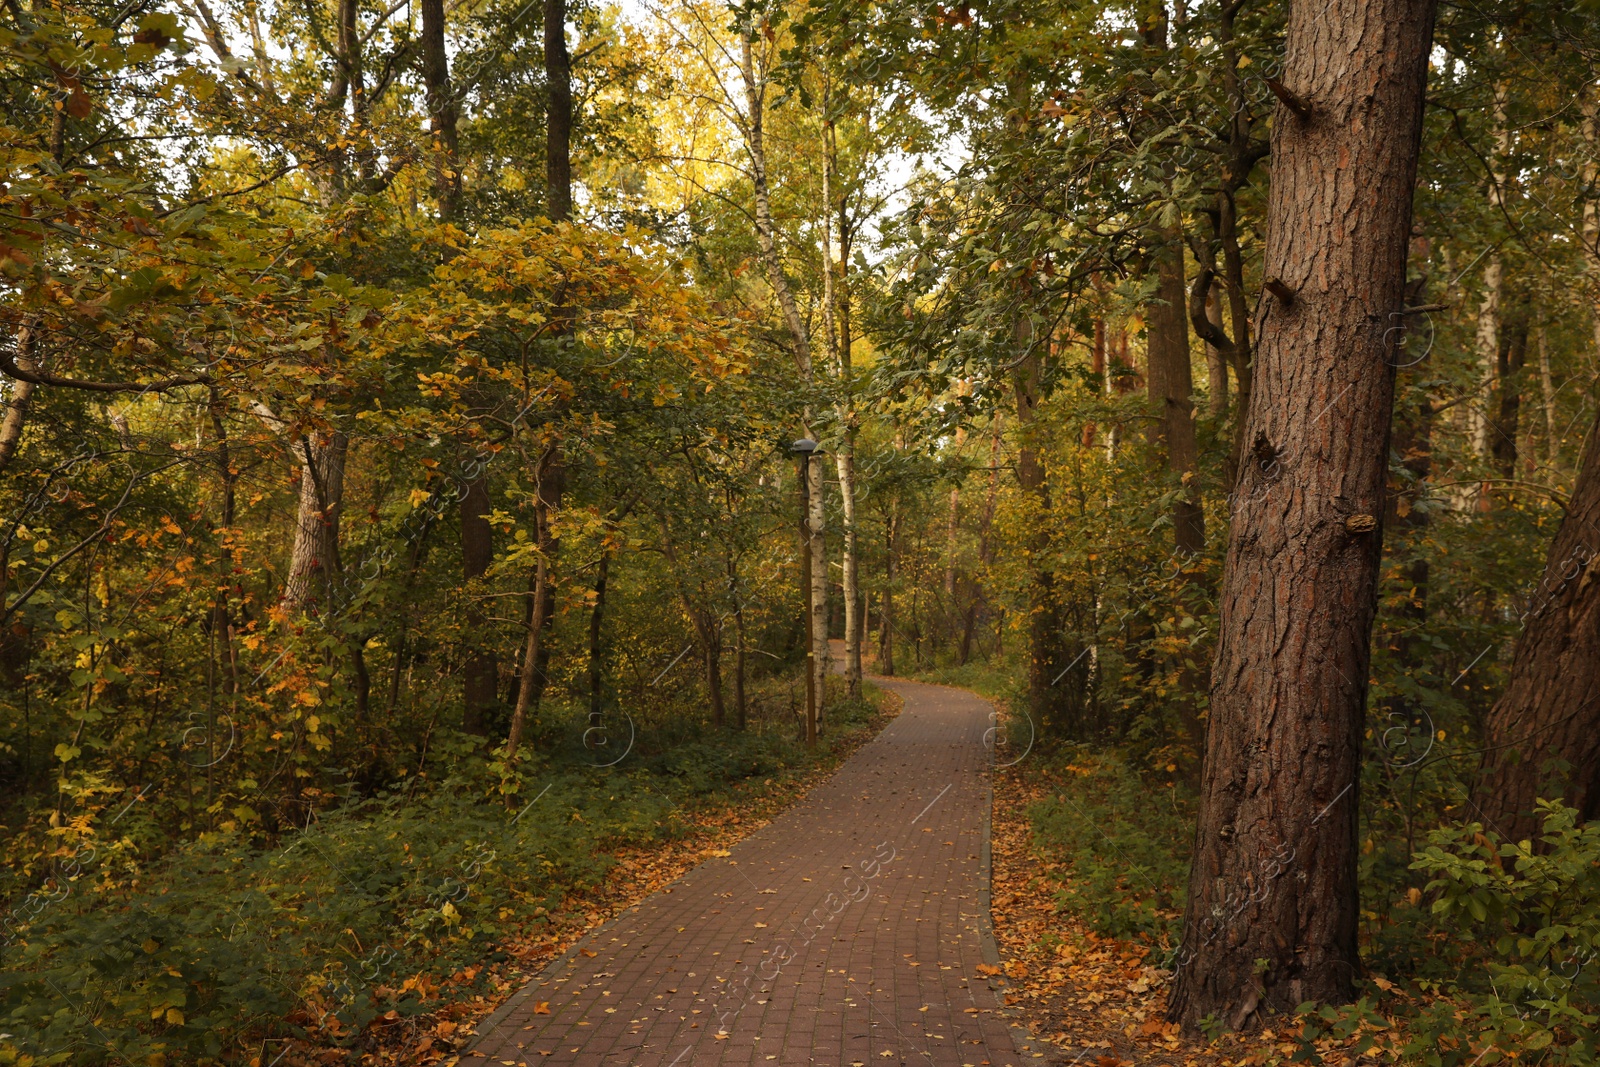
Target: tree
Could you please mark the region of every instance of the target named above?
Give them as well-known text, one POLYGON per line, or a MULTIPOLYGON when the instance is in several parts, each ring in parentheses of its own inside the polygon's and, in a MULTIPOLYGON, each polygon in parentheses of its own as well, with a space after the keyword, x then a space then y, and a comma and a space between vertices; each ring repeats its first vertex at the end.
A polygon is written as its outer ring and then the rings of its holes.
POLYGON ((1525 626, 1517 641, 1510 680, 1488 716, 1483 737, 1484 767, 1474 800, 1477 815, 1506 842, 1536 838, 1543 820, 1535 812, 1535 800, 1562 798, 1586 820, 1600 817, 1600 422, 1590 428, 1577 478, 1560 527, 1550 547, 1543 577, 1523 615, 1525 626))
POLYGON ((1223 589, 1199 816, 1171 1016, 1192 1030, 1208 1017, 1234 1028, 1258 1026, 1268 1013, 1290 1011, 1303 1001, 1343 1002, 1357 971, 1357 781, 1377 573, 1394 372, 1387 326, 1401 310, 1434 10, 1433 0, 1296 4, 1290 13, 1279 105, 1274 120, 1265 301, 1247 437, 1250 458, 1237 483, 1223 589))

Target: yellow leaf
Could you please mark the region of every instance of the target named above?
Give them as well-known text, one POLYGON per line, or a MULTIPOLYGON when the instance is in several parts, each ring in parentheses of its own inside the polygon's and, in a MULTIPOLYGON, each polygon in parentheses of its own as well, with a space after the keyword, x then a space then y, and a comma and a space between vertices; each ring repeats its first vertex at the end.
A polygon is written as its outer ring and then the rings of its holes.
POLYGON ((157 951, 160 946, 154 939, 147 939, 141 946, 147 954, 152 954, 157 951))
POLYGON ((168 1008, 165 1014, 165 1019, 169 1024, 179 1026, 183 1025, 185 1021, 185 1017, 181 1011, 176 1008, 168 1008))

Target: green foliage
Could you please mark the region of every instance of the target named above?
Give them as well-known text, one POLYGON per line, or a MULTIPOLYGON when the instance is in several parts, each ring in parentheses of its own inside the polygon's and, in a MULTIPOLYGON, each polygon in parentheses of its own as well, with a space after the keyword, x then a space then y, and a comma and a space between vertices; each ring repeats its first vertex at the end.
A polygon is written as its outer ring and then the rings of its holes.
MULTIPOLYGON (((126 881, 110 877, 109 858, 86 844, 61 848, 60 879, 8 948, 0 988, 0 1029, 12 1035, 0 1054, 25 1052, 39 1063, 112 1064, 163 1055, 171 1062, 245 1062, 250 1044, 271 1038, 311 1036, 331 1045, 358 1046, 371 1021, 391 1010, 405 1018, 437 1010, 446 999, 493 991, 488 972, 462 978, 463 968, 482 962, 513 935, 539 928, 567 895, 603 883, 618 851, 692 834, 696 811, 724 807, 741 781, 782 782, 809 758, 788 732, 752 731, 721 745, 708 736, 605 769, 550 762, 526 769, 511 807, 502 798, 505 782, 482 763, 467 763, 452 777, 415 789, 395 789, 312 816, 310 826, 271 841, 242 832, 213 835, 126 881)), ((838 707, 833 736, 859 728, 876 710, 866 703, 838 707)))
POLYGON ((1075 753, 1071 761, 1048 779, 1055 795, 1031 805, 1028 812, 1036 840, 1047 855, 1060 864, 1051 870, 1061 883, 1056 893, 1057 907, 1105 935, 1142 939, 1155 950, 1174 949, 1188 867, 1188 844, 1192 835, 1192 803, 1173 782, 1158 790, 1115 755, 1084 752, 1075 753))
MULTIPOLYGON (((1404 923, 1411 937, 1426 943, 1434 964, 1407 982, 1404 991, 1385 979, 1368 983, 1373 992, 1389 991, 1384 1006, 1400 1020, 1386 1047, 1406 1061, 1433 1067, 1502 1063, 1510 1060, 1553 1065, 1589 1065, 1600 1061, 1600 858, 1600 824, 1580 822, 1577 811, 1558 802, 1540 801, 1544 829, 1538 841, 1505 842, 1478 823, 1443 826, 1430 832, 1411 866, 1429 876, 1425 891, 1428 908, 1413 907, 1404 923)), ((1309 1037, 1328 1033, 1349 1036, 1363 1020, 1373 1023, 1372 1002, 1364 999, 1352 1007, 1311 1009, 1309 1037)))

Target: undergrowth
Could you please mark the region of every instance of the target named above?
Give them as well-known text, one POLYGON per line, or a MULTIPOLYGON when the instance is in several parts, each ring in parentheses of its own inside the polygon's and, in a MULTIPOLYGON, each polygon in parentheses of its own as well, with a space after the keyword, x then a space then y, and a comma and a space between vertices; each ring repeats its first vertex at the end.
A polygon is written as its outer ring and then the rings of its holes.
POLYGON ((507 944, 553 922, 564 902, 605 881, 622 850, 649 848, 699 833, 696 818, 780 792, 853 742, 878 711, 874 703, 838 701, 829 707, 828 746, 809 754, 786 723, 757 733, 684 731, 664 745, 655 737, 614 767, 596 767, 569 753, 547 753, 512 770, 483 758, 461 758, 434 781, 400 781, 370 797, 312 813, 303 829, 270 837, 247 826, 211 834, 145 867, 126 845, 87 825, 62 827, 53 874, 32 892, 14 897, 4 933, 0 1002, 0 1064, 240 1064, 271 1061, 285 1042, 306 1047, 368 1048, 376 1029, 509 988, 486 963, 505 962, 507 944))

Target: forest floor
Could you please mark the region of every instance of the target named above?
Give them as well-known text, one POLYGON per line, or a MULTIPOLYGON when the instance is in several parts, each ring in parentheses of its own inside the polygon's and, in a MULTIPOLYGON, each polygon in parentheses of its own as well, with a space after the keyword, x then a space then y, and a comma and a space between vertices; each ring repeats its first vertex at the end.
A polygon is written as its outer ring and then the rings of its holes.
MULTIPOLYGON (((1049 784, 1037 769, 1024 764, 995 773, 992 833, 994 923, 1009 987, 1005 1002, 1017 1007, 1031 1033, 1063 1050, 1058 1062, 1106 1067, 1258 1067, 1286 1063, 1301 1050, 1301 1042, 1291 1039, 1299 1024, 1267 1029, 1247 1038, 1229 1034, 1213 1042, 1185 1038, 1165 1017, 1168 972, 1151 965, 1147 945, 1101 935, 1057 907, 1062 864, 1037 848, 1027 808, 1050 793, 1049 784)), ((1319 1045, 1318 1051, 1330 1065, 1348 1062, 1332 1045, 1319 1045)))

